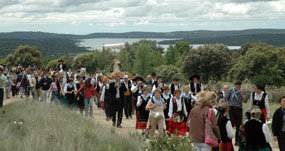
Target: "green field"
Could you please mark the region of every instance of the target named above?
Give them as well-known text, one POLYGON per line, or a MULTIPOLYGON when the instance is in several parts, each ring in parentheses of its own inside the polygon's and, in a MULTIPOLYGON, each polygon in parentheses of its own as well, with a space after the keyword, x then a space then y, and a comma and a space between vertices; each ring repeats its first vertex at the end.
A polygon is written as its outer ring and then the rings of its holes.
POLYGON ((112 129, 103 127, 96 123, 92 119, 88 119, 66 108, 57 106, 52 104, 48 104, 39 102, 25 101, 21 101, 9 104, 0 109, 0 127, 1 131, 0 136, 0 150, 3 151, 67 151, 82 151, 86 150, 103 151, 140 151, 144 142, 131 138, 121 136, 115 133, 112 129))

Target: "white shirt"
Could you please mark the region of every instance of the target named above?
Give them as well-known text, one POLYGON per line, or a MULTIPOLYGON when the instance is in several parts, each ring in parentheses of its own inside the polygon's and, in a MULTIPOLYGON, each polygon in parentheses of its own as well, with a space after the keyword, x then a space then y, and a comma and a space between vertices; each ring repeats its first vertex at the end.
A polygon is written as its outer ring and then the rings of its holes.
MULTIPOLYGON (((187 113, 187 111, 186 106, 184 101, 182 105, 182 99, 180 98, 182 98, 181 96, 178 100, 176 97, 175 101, 176 99, 177 108, 177 112, 182 111, 182 107, 183 105, 184 109, 183 108, 185 116, 189 115, 187 113)), ((169 111, 168 116, 171 117, 172 117, 173 111, 173 98, 171 98, 169 107, 169 111)))
MULTIPOLYGON (((136 105, 137 107, 141 106, 142 102, 144 101, 141 96, 138 96, 137 100, 138 100, 136 105)), ((148 102, 148 100, 144 100, 147 102, 148 102)))
POLYGON ((1 75, 0 76, 0 88, 5 88, 5 86, 8 81, 7 82, 7 77, 3 74, 1 75))
MULTIPOLYGON (((265 101, 265 106, 267 114, 267 118, 270 118, 270 109, 268 97, 268 94, 267 94, 264 101, 265 101)), ((255 92, 255 97, 254 95, 255 100, 257 100, 261 101, 262 97, 264 93, 263 91, 259 94, 255 92)), ((252 97, 253 93, 252 92, 250 99, 251 97, 250 102, 250 109, 254 108, 253 107, 253 101, 255 101, 251 99, 254 99, 252 97)))
POLYGON ((168 98, 169 100, 169 96, 172 97, 172 94, 171 96, 168 94, 163 93, 162 96, 163 94, 163 98, 167 100, 168 98))
POLYGON ((272 136, 268 127, 266 124, 263 124, 262 130, 265 136, 266 142, 269 143, 271 142, 272 138, 272 136))
MULTIPOLYGON (((154 92, 157 87, 155 86, 157 85, 153 85, 152 92, 154 92)), ((162 85, 165 86, 165 84, 162 85)), ((160 85, 159 83, 158 86, 160 85)))
POLYGON ((116 89, 116 99, 119 99, 120 97, 120 92, 119 87, 120 89, 119 85, 116 89))
POLYGON ((124 83, 128 92, 129 89, 128 82, 123 81, 125 82, 124 83))
MULTIPOLYGON (((142 92, 141 86, 140 88, 138 85, 134 85, 134 83, 131 88, 132 93, 137 93, 135 92, 139 91, 137 92, 141 94, 142 92)), ((144 87, 145 87, 144 83, 143 86, 144 87)))
POLYGON ((231 139, 234 137, 234 131, 231 123, 229 119, 227 123, 226 123, 227 137, 231 139))

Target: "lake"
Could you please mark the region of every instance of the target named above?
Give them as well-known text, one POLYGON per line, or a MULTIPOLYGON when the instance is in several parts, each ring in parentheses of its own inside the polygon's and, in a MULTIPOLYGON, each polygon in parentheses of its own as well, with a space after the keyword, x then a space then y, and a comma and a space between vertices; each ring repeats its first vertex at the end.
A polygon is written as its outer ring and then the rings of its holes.
MULTIPOLYGON (((143 38, 96 38, 92 39, 81 39, 81 41, 77 44, 80 46, 86 47, 90 49, 88 50, 94 50, 96 49, 101 50, 103 49, 103 45, 114 44, 126 43, 127 42, 131 44, 135 42, 137 42, 141 40, 154 40, 158 42, 160 42, 166 40, 176 40, 174 39, 168 39, 150 38, 145 39, 143 38)), ((238 49, 241 47, 239 46, 228 46, 228 48, 232 50, 234 49, 238 49)), ((194 47, 192 48, 196 48, 200 46, 202 46, 205 44, 192 44, 190 45, 194 47)), ((166 51, 169 46, 170 45, 158 45, 164 48, 164 51, 166 51)))

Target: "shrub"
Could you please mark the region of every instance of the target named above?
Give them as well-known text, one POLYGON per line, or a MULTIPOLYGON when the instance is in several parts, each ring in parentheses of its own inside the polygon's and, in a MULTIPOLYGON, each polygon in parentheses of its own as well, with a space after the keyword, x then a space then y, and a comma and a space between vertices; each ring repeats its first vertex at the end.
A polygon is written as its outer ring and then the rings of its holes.
POLYGON ((183 137, 175 136, 171 137, 165 136, 161 136, 163 137, 158 137, 150 140, 149 142, 149 146, 148 146, 144 149, 147 151, 192 151, 194 150, 191 141, 190 137, 183 137))

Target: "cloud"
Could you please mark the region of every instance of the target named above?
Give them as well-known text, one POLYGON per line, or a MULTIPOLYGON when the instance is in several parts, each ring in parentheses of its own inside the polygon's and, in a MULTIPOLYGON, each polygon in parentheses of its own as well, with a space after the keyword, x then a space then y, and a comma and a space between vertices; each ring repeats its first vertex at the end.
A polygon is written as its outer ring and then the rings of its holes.
POLYGON ((74 25, 85 23, 90 26, 97 25, 107 25, 111 26, 122 25, 135 25, 139 26, 164 24, 184 26, 189 25, 194 22, 200 22, 201 25, 208 25, 207 22, 215 20, 220 21, 242 20, 261 19, 284 18, 285 6, 285 0, 279 0, 205 0, 203 1, 193 0, 115 0, 0 0, 0 24, 4 23, 9 24, 29 23, 33 24, 46 23, 68 23, 74 25))

